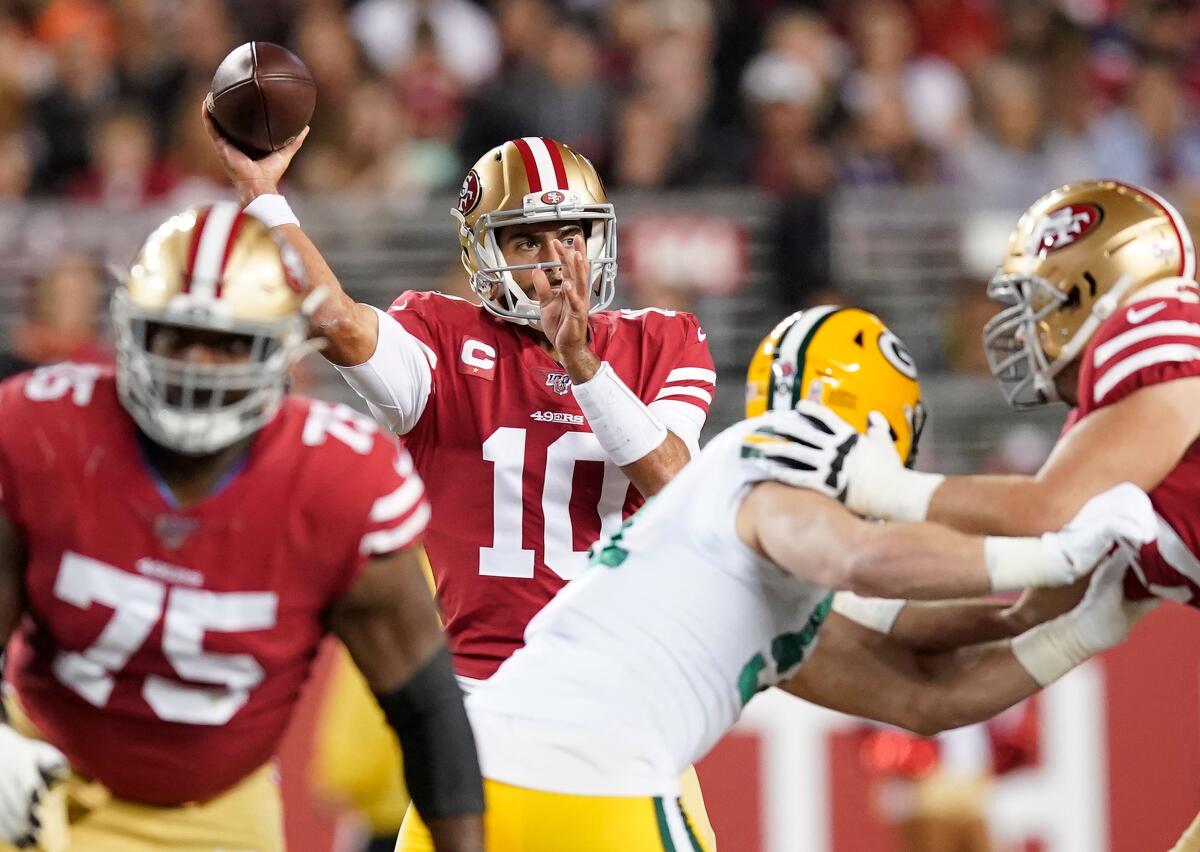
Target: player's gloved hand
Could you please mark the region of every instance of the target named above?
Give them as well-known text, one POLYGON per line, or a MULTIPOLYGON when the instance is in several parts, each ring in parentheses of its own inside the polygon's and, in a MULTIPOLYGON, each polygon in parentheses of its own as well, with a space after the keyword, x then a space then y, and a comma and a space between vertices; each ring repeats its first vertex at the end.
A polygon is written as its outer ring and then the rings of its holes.
POLYGON ((1156 517, 1148 496, 1132 483, 1121 483, 1094 497, 1058 532, 1045 534, 1038 538, 1015 538, 989 537, 985 539, 984 551, 987 570, 992 590, 998 592, 1045 586, 1066 586, 1088 574, 1121 546, 1134 555, 1157 535, 1156 517))
POLYGON ((843 501, 849 509, 860 515, 895 520, 924 520, 932 494, 945 478, 940 475, 915 472, 906 468, 896 450, 890 425, 880 412, 869 412, 867 433, 861 434, 832 410, 816 402, 804 399, 795 408, 798 416, 779 419, 768 427, 749 433, 743 441, 743 456, 761 459, 774 479, 789 485, 815 490, 843 501))
POLYGON ((839 500, 845 500, 847 485, 846 459, 859 441, 859 433, 834 412, 818 403, 806 400, 800 402, 789 416, 778 417, 743 437, 742 457, 756 460, 769 474, 770 478, 791 486, 814 490, 839 500))
POLYGON ((1025 632, 1013 640, 1012 649, 1019 662, 1040 685, 1046 685, 1092 656, 1122 643, 1138 620, 1151 611, 1161 602, 1156 599, 1136 602, 1126 601, 1124 593, 1124 579, 1129 568, 1136 561, 1136 552, 1127 542, 1120 542, 1110 555, 1106 556, 1091 577, 1085 595, 1076 607, 1059 617, 1025 632))
POLYGON ((49 744, 23 736, 6 724, 0 722, 0 800, 0 839, 21 847, 34 845, 37 841, 41 826, 35 812, 38 804, 46 794, 53 782, 66 776, 68 769, 67 759, 59 750, 49 744))
POLYGON ((1063 576, 1060 584, 1068 584, 1092 570, 1119 545, 1124 544, 1135 554, 1145 544, 1154 540, 1157 534, 1157 524, 1155 512, 1148 496, 1137 486, 1127 482, 1113 487, 1091 498, 1059 532, 1047 536, 1055 542, 1061 557, 1060 566, 1063 576))

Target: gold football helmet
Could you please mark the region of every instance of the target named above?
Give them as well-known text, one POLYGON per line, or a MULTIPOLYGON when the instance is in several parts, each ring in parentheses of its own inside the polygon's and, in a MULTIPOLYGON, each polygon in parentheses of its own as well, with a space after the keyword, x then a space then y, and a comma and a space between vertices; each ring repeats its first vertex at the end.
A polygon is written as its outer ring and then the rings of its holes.
POLYGON ((756 417, 770 410, 788 410, 805 398, 827 406, 862 433, 867 430, 869 412, 878 411, 887 419, 898 454, 910 466, 915 460, 918 441, 926 419, 915 364, 905 345, 873 314, 857 308, 822 306, 799 311, 784 319, 761 341, 750 363, 747 376, 746 417, 756 417))
POLYGON ((1195 277, 1195 251, 1189 231, 1178 212, 1165 200, 1146 189, 1110 180, 1088 180, 1065 185, 1040 198, 1022 215, 1010 239, 1003 263, 988 285, 988 296, 1006 305, 984 328, 984 344, 991 372, 1000 381, 1004 395, 1014 408, 1027 408, 1059 400, 1053 378, 1079 356, 1101 323, 1138 289, 1169 277, 1195 277))
POLYGON ((580 222, 584 230, 591 275, 590 310, 594 312, 608 307, 615 293, 616 261, 616 233, 614 213, 598 174, 586 158, 561 142, 543 137, 526 137, 506 142, 481 157, 464 178, 457 206, 451 212, 458 221, 463 264, 470 277, 470 284, 489 312, 518 324, 538 324, 541 312, 536 299, 529 298, 511 276, 512 271, 555 267, 554 263, 507 264, 495 235, 496 229, 517 224, 563 220, 580 222))
POLYGON ((120 401, 145 434, 155 442, 179 452, 196 455, 215 452, 257 431, 273 417, 283 398, 287 369, 303 350, 307 331, 301 287, 303 266, 293 246, 276 237, 261 221, 243 213, 236 204, 226 202, 187 210, 167 220, 148 237, 111 301, 117 348, 117 378, 120 401), (244 336, 250 356, 244 363, 204 364, 167 357, 153 352, 153 338, 164 327, 181 327, 244 336))

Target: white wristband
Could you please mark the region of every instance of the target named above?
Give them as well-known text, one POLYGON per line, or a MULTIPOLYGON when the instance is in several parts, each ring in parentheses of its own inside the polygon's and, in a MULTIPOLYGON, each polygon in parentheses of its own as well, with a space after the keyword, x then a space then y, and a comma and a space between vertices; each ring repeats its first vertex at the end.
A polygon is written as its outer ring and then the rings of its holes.
POLYGON ((1070 568, 1057 545, 1057 534, 1047 533, 1040 537, 1005 537, 989 536, 984 538, 984 557, 992 592, 1011 592, 1033 587, 1062 584, 1068 580, 1070 568))
POLYGON ((622 467, 639 460, 658 447, 667 436, 667 429, 649 410, 647 406, 625 384, 606 360, 588 382, 572 385, 573 395, 605 453, 613 463, 622 467))
POLYGON ((299 221, 291 209, 287 201, 281 194, 262 194, 255 198, 244 208, 243 212, 256 218, 263 222, 268 228, 272 228, 287 224, 299 225, 299 221))
POLYGON ((835 594, 832 607, 833 611, 867 628, 886 635, 890 633, 895 622, 907 601, 903 599, 891 599, 863 597, 849 591, 840 591, 835 594))
POLYGON ((877 470, 861 474, 852 473, 846 499, 846 507, 860 516, 899 521, 920 522, 925 521, 933 494, 945 479, 944 475, 914 471, 898 466, 892 469, 877 470))
POLYGON ((1073 621, 1067 616, 1061 616, 1024 632, 1011 640, 1011 648, 1014 655, 1023 668, 1042 686, 1048 685, 1091 657, 1093 653, 1077 633, 1073 621))

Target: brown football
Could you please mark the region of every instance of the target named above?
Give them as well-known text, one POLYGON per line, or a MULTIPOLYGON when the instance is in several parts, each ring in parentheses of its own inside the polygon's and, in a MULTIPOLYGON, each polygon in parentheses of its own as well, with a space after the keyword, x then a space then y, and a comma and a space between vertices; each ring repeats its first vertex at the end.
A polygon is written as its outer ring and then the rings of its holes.
POLYGON ((252 157, 261 157, 286 145, 309 123, 316 104, 316 86, 310 71, 296 55, 281 46, 267 42, 249 42, 234 49, 222 61, 214 74, 207 106, 218 127, 227 138, 252 157))

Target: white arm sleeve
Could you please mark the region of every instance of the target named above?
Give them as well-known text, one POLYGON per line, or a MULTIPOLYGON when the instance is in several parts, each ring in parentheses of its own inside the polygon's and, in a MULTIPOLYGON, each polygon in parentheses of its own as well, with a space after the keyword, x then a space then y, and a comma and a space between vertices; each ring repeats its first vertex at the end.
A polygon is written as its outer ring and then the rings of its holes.
POLYGON ((375 351, 366 362, 351 367, 335 367, 346 381, 367 403, 372 413, 395 433, 402 436, 414 428, 424 411, 432 389, 432 379, 437 360, 436 354, 402 327, 400 323, 378 309, 374 309, 378 315, 378 333, 375 351))
POLYGON ((693 460, 699 453, 699 443, 700 433, 705 421, 705 414, 702 409, 690 403, 664 399, 650 403, 648 408, 668 430, 680 438, 688 449, 693 460))

